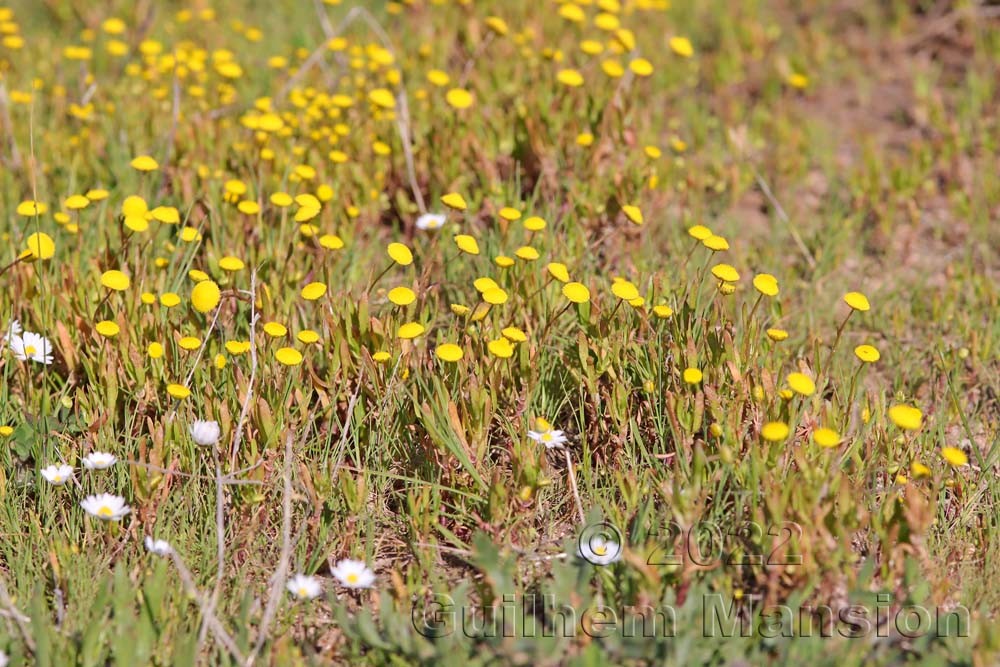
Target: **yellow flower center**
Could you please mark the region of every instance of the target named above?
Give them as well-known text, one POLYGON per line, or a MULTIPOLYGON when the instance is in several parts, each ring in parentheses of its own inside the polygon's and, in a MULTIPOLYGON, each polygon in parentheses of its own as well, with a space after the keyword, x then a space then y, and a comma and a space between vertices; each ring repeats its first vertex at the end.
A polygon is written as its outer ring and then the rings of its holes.
POLYGON ((594 553, 601 556, 606 555, 607 551, 607 547, 604 545, 599 545, 593 548, 594 553))
POLYGON ((36 348, 30 345, 25 347, 25 353, 28 355, 32 355, 36 353, 36 348))
POLYGON ((551 433, 545 432, 542 436, 542 440, 547 441, 551 441, 553 437, 551 433))
POLYGON ((301 587, 298 589, 298 593, 299 597, 306 597, 308 596, 308 592, 306 588, 305 587, 301 587))
POLYGON ((113 515, 113 512, 111 508, 105 505, 100 507, 97 512, 98 516, 105 517, 109 517, 113 515))
POLYGON ((352 573, 347 575, 346 579, 348 583, 353 584, 357 583, 358 581, 358 575, 354 573, 352 573))

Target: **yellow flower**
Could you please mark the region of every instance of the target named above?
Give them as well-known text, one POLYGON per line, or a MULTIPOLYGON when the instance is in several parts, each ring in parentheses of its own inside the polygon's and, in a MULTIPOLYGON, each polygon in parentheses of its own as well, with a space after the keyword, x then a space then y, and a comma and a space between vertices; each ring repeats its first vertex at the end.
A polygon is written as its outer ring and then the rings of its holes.
POLYGON ((471 255, 478 255, 480 252, 478 244, 475 238, 471 236, 462 234, 463 235, 456 235, 454 238, 455 243, 461 251, 471 255))
POLYGON ((536 261, 540 256, 539 252, 534 247, 528 246, 522 246, 515 251, 515 255, 519 258, 526 261, 536 261))
POLYGON ((506 22, 502 18, 495 16, 490 16, 485 19, 486 25, 494 32, 501 36, 507 35, 509 28, 506 22))
POLYGON ((303 355, 296 349, 289 347, 283 347, 275 351, 275 359, 280 363, 286 366, 296 366, 302 363, 303 359, 303 355))
POLYGON ((503 289, 497 288, 492 288, 482 292, 482 297, 485 302, 494 305, 501 305, 508 300, 508 294, 503 289))
POLYGON ((701 383, 703 379, 703 374, 700 369, 691 367, 684 370, 682 376, 685 383, 693 385, 701 383))
POLYGON ((129 164, 136 170, 144 172, 148 172, 157 170, 160 167, 155 159, 148 155, 140 155, 133 159, 129 164))
POLYGON ((301 291, 301 295, 305 300, 314 301, 322 297, 327 292, 327 286, 321 282, 312 282, 303 287, 301 291))
POLYGON ((219 287, 214 281, 208 280, 202 280, 195 285, 191 292, 191 302, 196 311, 206 313, 214 309, 219 303, 221 299, 221 293, 219 287))
POLYGON ((34 260, 46 260, 50 259, 54 256, 55 246, 53 239, 48 235, 42 232, 37 232, 28 236, 26 240, 26 253, 34 260))
POLYGON ((455 344, 451 343, 445 343, 438 346, 435 350, 436 356, 442 360, 448 362, 458 362, 464 355, 462 348, 455 344))
POLYGON ((876 348, 870 345, 864 344, 856 347, 854 352, 858 359, 865 363, 874 363, 880 360, 880 353, 876 348))
POLYGON ((572 22, 581 23, 586 20, 586 15, 583 9, 577 5, 572 3, 567 3, 560 6, 558 14, 563 18, 572 22))
POLYGON ((766 334, 772 341, 779 342, 786 340, 789 336, 789 334, 786 330, 778 328, 770 328, 766 330, 766 334))
POLYGON ((120 328, 117 323, 107 320, 99 321, 95 326, 95 330, 102 336, 110 338, 115 336, 120 332, 120 328))
POLYGON ((815 443, 823 447, 830 448, 836 447, 841 441, 840 435, 833 429, 823 427, 814 430, 812 436, 815 443))
POLYGON ((811 378, 804 374, 799 372, 793 372, 788 375, 787 380, 790 387, 796 392, 804 396, 809 396, 815 393, 816 387, 814 382, 811 378))
POLYGON ((501 268, 508 268, 514 265, 515 263, 514 259, 508 256, 504 255, 499 255, 494 258, 494 262, 501 268))
POLYGON ((14 428, 8 425, 0 426, 0 436, 4 437, 8 437, 13 434, 14 428))
POLYGON ((668 305, 664 304, 660 304, 652 308, 653 312, 658 318, 663 319, 669 318, 673 313, 673 309, 668 305))
POLYGON ((730 246, 725 238, 714 234, 711 234, 703 239, 702 240, 702 244, 707 248, 715 252, 728 250, 730 246))
POLYGON ((567 267, 563 263, 553 262, 548 264, 546 268, 551 276, 560 282, 565 283, 569 282, 570 278, 567 267))
MULTIPOLYGON (((181 240, 185 242, 193 242, 200 240, 201 236, 196 228, 190 226, 186 226, 181 229, 180 236, 181 240)), ((130 220, 136 218, 126 218, 126 223, 130 220)), ((143 231, 141 230, 133 230, 136 231, 143 231)))
POLYGON ((231 354, 236 355, 243 354, 249 351, 251 347, 249 341, 238 341, 233 340, 225 342, 225 349, 231 354))
POLYGON ((445 194, 441 198, 441 202, 445 205, 454 210, 463 211, 468 207, 466 201, 461 194, 453 192, 445 194))
POLYGON ((413 261, 413 256, 411 250, 405 245, 401 243, 395 242, 389 244, 387 248, 387 253, 393 261, 402 266, 410 265, 413 261))
POLYGON ((312 344, 317 342, 321 339, 319 333, 309 329, 306 329, 299 332, 296 337, 299 341, 305 344, 312 344))
POLYGON ((425 327, 418 323, 414 322, 409 322, 400 326, 397 332, 397 336, 402 339, 412 339, 417 337, 424 333, 425 327))
POLYGON ((557 80, 564 85, 571 87, 579 87, 585 82, 580 72, 574 69, 563 69, 558 71, 557 76, 557 80))
POLYGON ((910 468, 912 476, 917 479, 931 476, 931 472, 930 468, 918 461, 914 460, 911 464, 910 468))
POLYGON ((605 12, 597 14, 594 18, 594 26, 602 30, 610 32, 618 29, 620 25, 620 20, 613 14, 605 12))
POLYGON ((80 210, 86 208, 90 203, 89 199, 82 195, 74 194, 69 197, 64 201, 64 205, 67 209, 74 210, 80 210))
POLYGON ((721 263, 714 266, 711 270, 712 274, 721 281, 731 283, 737 282, 740 277, 738 272, 730 265, 721 263))
POLYGON ((491 278, 487 277, 479 277, 474 282, 474 287, 478 292, 483 293, 491 289, 499 289, 499 285, 491 278))
POLYGON ((512 326, 508 326, 501 330, 502 335, 510 341, 519 343, 527 341, 527 335, 519 328, 512 326))
POLYGON ((126 25, 124 21, 114 16, 103 21, 101 25, 102 30, 108 34, 117 35, 123 34, 126 28, 126 25))
POLYGON ((179 211, 175 207, 161 206, 156 206, 150 213, 154 219, 162 223, 169 224, 178 224, 180 221, 179 211))
MULTIPOLYGON (((134 232, 140 233, 146 231, 149 227, 149 222, 145 216, 129 215, 124 217, 123 222, 127 228, 134 232)), ((196 229, 192 231, 196 233, 196 229)))
POLYGON ((320 246, 329 250, 337 250, 344 247, 344 241, 338 236, 330 234, 325 234, 319 237, 319 242, 320 246))
POLYGON ((870 304, 866 296, 859 292, 848 292, 843 298, 846 304, 853 309, 859 311, 864 312, 870 310, 870 304))
POLYGON ((458 88, 453 88, 447 91, 445 98, 447 103, 452 107, 458 110, 463 110, 471 107, 474 101, 474 97, 469 91, 458 88))
POLYGON ((499 210, 498 215, 508 221, 514 221, 519 219, 522 214, 519 210, 512 207, 504 207, 499 210))
POLYGON ((429 83, 437 87, 445 87, 450 81, 450 77, 446 72, 436 69, 432 69, 427 72, 426 77, 429 83))
POLYGON ((383 363, 388 362, 391 357, 389 353, 385 351, 379 351, 372 355, 373 360, 379 363, 383 363))
POLYGON ((489 341, 487 344, 488 351, 495 356, 502 358, 510 358, 514 352, 514 347, 507 338, 502 337, 497 339, 489 341))
POLYGON ((639 297, 639 293, 637 287, 629 281, 619 280, 612 285, 611 290, 617 298, 627 301, 633 300, 639 297))
POLYGON ((650 76, 654 70, 652 63, 644 58, 636 58, 629 63, 629 67, 637 76, 644 77, 650 76))
POLYGON ((710 229, 703 225, 694 225, 687 230, 689 235, 699 241, 704 241, 713 235, 710 229))
POLYGON ((162 357, 164 353, 164 349, 163 345, 158 342, 151 342, 147 348, 147 352, 148 356, 152 359, 157 359, 162 357))
POLYGON ((101 284, 107 288, 116 291, 124 291, 128 289, 130 285, 130 281, 129 277, 119 270, 108 270, 103 273, 101 277, 101 284))
POLYGON ((293 203, 293 199, 290 194, 283 192, 276 192, 269 197, 269 201, 275 206, 282 208, 288 207, 293 203))
POLYGON ((182 385, 173 383, 167 385, 167 391, 169 395, 177 399, 184 399, 190 396, 191 392, 188 388, 182 385))
POLYGON ((250 200, 242 200, 238 203, 237 207, 240 212, 249 215, 254 215, 260 212, 260 207, 256 201, 250 200))
POLYGON ((792 87, 801 90, 807 88, 809 84, 809 78, 804 74, 793 72, 786 78, 787 83, 792 87))
POLYGON ((565 297, 571 302, 579 304, 585 303, 590 300, 590 291, 586 286, 578 282, 570 282, 563 285, 562 292, 565 297))
POLYGON ((918 408, 906 405, 894 405, 888 411, 888 415, 891 421, 898 427, 905 430, 918 430, 922 425, 922 413, 918 408))
POLYGON ((960 467, 968 465, 968 458, 963 450, 955 447, 947 446, 941 449, 940 453, 942 457, 947 463, 953 467, 960 467))
POLYGON ((273 338, 278 338, 286 336, 288 332, 288 328, 279 322, 271 321, 264 324, 263 329, 267 335, 273 338))
POLYGON ((160 296, 160 302, 163 306, 167 308, 171 308, 177 306, 181 302, 180 296, 175 293, 171 292, 166 292, 160 296))
POLYGON ((523 225, 526 230, 533 232, 542 231, 546 226, 546 222, 543 218, 536 216, 531 216, 523 221, 523 225))
POLYGON ((592 145, 595 139, 594 135, 588 132, 577 135, 576 142, 579 146, 588 147, 592 145))
POLYGON ((670 38, 669 43, 671 50, 678 55, 685 58, 690 58, 693 54, 693 46, 688 38, 679 36, 670 38))
POLYGON ((414 302, 416 298, 416 295, 414 291, 404 286, 399 286, 390 290, 388 294, 388 299, 394 304, 398 306, 405 306, 414 302))
POLYGON ((178 342, 179 347, 183 349, 191 351, 197 349, 201 344, 201 340, 196 337, 190 336, 186 336, 181 338, 178 342))
POLYGON ((778 442, 787 438, 790 432, 788 425, 782 422, 769 422, 764 425, 761 430, 761 437, 770 442, 778 442))
POLYGON ((368 99, 375 105, 381 108, 388 109, 394 109, 397 104, 393 95, 388 89, 382 88, 378 88, 369 92, 368 99))
POLYGON ((623 205, 622 210, 625 214, 628 220, 637 226, 641 226, 644 222, 644 218, 642 212, 637 206, 631 205, 623 205))
POLYGON ((244 262, 238 258, 233 256, 227 256, 219 259, 219 267, 224 270, 230 272, 236 272, 242 270, 245 266, 244 262))
POLYGON ((771 297, 776 296, 779 292, 777 280, 772 274, 761 273, 754 277, 753 283, 754 287, 763 295, 771 297))

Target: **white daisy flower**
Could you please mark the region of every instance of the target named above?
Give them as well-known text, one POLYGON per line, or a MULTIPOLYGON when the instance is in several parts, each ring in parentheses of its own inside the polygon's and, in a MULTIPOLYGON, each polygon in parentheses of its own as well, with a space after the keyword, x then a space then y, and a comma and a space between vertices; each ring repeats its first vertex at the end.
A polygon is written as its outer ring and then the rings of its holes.
POLYGON ((117 458, 113 455, 109 453, 95 451, 90 453, 82 459, 84 467, 90 470, 101 470, 109 468, 117 462, 117 458))
POLYGON ((434 230, 438 229, 444 225, 446 221, 446 215, 437 213, 425 213, 418 217, 416 221, 416 227, 421 230, 434 230))
POLYGON ((0 650, 0 667, 7 667, 9 662, 9 658, 4 651, 0 650))
POLYGON ((607 540, 599 536, 593 536, 586 540, 580 540, 578 545, 577 556, 595 565, 603 566, 611 564, 620 560, 622 556, 623 549, 618 543, 612 540, 607 540))
POLYGON ((45 364, 51 364, 53 360, 52 353, 52 345, 48 339, 36 333, 24 331, 23 335, 12 335, 9 340, 10 347, 16 358, 22 361, 29 360, 45 364))
POLYGON ((196 420, 190 427, 189 431, 192 438, 197 444, 204 446, 214 446, 219 441, 221 434, 221 429, 219 424, 215 421, 196 420))
POLYGON ((528 431, 528 437, 537 442, 545 445, 547 449, 562 448, 564 444, 569 440, 562 430, 554 430, 550 428, 540 431, 528 431))
POLYGON ((169 556, 173 551, 171 546, 167 541, 160 539, 155 539, 151 536, 146 535, 144 542, 146 549, 151 553, 157 556, 164 557, 169 556))
POLYGON ((41 475, 50 483, 57 486, 61 486, 73 478, 73 468, 68 465, 62 464, 60 465, 51 465, 41 470, 41 475))
POLYGON ((332 569, 332 573, 337 580, 344 586, 348 588, 369 588, 375 583, 375 574, 363 561, 359 561, 348 559, 343 559, 337 563, 336 567, 332 569))
POLYGON ((129 514, 131 510, 122 497, 104 493, 90 496, 81 501, 81 505, 87 513, 102 520, 117 521, 129 514))
POLYGON ((309 600, 316 598, 322 593, 322 586, 317 578, 309 575, 298 574, 289 579, 286 585, 287 590, 298 599, 309 600))

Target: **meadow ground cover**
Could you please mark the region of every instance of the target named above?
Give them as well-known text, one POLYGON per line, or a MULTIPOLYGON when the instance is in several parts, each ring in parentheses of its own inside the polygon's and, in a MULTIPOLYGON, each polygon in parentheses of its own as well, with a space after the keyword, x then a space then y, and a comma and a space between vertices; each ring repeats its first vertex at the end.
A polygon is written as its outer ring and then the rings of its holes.
POLYGON ((7 255, 0 264, 0 663, 52 665, 329 664, 992 664, 997 658, 1000 420, 1000 170, 1000 20, 995 3, 664 0, 314 2, 25 0, 0 7, 0 218, 7 255))

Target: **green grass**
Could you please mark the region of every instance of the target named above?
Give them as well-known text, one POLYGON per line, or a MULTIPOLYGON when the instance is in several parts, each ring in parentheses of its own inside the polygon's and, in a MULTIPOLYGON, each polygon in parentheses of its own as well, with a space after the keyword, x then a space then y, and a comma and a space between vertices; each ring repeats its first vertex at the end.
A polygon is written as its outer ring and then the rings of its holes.
POLYGON ((902 1, 809 9, 787 2, 621 2, 619 34, 594 24, 602 3, 582 6, 585 23, 568 22, 557 3, 380 3, 364 13, 342 4, 217 2, 214 16, 182 11, 182 3, 17 2, 0 24, 1 221, 9 251, 1 272, 0 314, 53 341, 52 365, 18 360, 8 342, 0 359, 0 496, 0 647, 18 664, 640 664, 897 664, 987 664, 996 659, 996 466, 1000 453, 1000 273, 997 83, 1000 31, 989 11, 902 1), (909 638, 885 623, 916 607, 969 611, 967 627, 909 638), (593 616, 650 607, 672 610, 676 636, 633 637, 593 616), (626 545, 620 562, 597 567, 575 556, 580 537, 606 521, 626 545), (177 209, 181 222, 130 230, 119 211, 129 195, 177 209), (132 512, 119 523, 89 517, 79 501, 99 491, 122 495, 132 512), (463 631, 457 609, 511 609, 542 598, 532 613, 463 631), (343 588, 331 571, 344 557, 364 561, 378 576, 372 591, 343 588), (414 618, 448 595, 447 631, 425 638, 414 618), (296 601, 283 584, 294 573, 315 574, 324 587, 318 600, 296 601), (221 288, 221 303, 203 314, 191 302, 198 270, 221 288), (271 204, 274 192, 319 195, 322 210, 303 224, 293 218, 308 206, 271 204), (572 304, 546 266, 554 261, 590 290, 587 303, 572 304), (853 608, 868 611, 868 626, 839 621, 825 638, 808 621, 853 608), (219 421, 223 438, 215 449, 196 445, 187 431, 196 418, 219 421), (527 436, 543 419, 567 434, 566 450, 547 449, 527 436), (723 636, 705 619, 734 609, 748 636, 723 636), (50 486, 39 470, 61 461, 75 467, 73 483, 50 486), (904 431, 888 415, 896 404, 920 409, 921 427, 904 431), (504 358, 488 345, 512 325, 527 336, 504 358), (35 232, 51 236, 55 253, 41 260, 21 254, 35 232), (112 452, 120 461, 107 471, 84 470, 81 459, 92 451, 112 452), (704 224, 731 246, 714 254, 688 233, 704 224), (96 188, 110 193, 79 211, 63 210, 66 198, 96 188), (508 299, 486 311, 478 278, 493 279, 508 299), (709 272, 719 262, 741 274, 730 295, 709 272), (644 303, 624 303, 610 288, 618 277, 632 282, 644 303), (158 559, 143 547, 147 534, 169 541, 176 557, 158 559), (421 209, 448 214, 439 231, 416 230, 421 209), (117 293, 100 285, 109 268, 127 273, 131 286, 117 293), (762 297, 752 283, 760 272, 777 276, 779 295, 762 297), (565 633, 554 610, 565 604, 587 621, 565 633), (453 86, 473 93, 472 107, 455 110, 445 99, 453 86), (787 390, 792 371, 816 380, 811 396, 787 390), (393 241, 412 249, 413 264, 396 265, 386 252, 393 241), (866 294, 872 309, 852 313, 842 298, 852 290, 866 294), (382 87, 395 94, 395 110, 379 109, 368 93, 382 87), (864 366, 852 352, 860 343, 876 346, 881 360, 864 366), (824 449, 811 436, 821 426, 837 431, 841 443, 824 449), (387 293, 400 285, 416 292, 414 303, 394 306, 387 293), (158 160, 158 171, 139 173, 129 162, 144 153, 158 160), (18 205, 33 198, 49 208, 38 217, 18 215, 18 205), (769 421, 791 428, 779 443, 761 437, 769 421), (447 210, 440 197, 455 191, 469 203, 465 211, 447 210), (473 235, 481 253, 462 254, 451 237, 473 235), (457 364, 434 355, 446 341, 464 350, 457 364), (949 446, 965 453, 968 465, 950 466, 940 452, 949 446), (558 82, 558 71, 573 68, 583 76, 580 88, 558 82), (112 15, 125 21, 124 35, 109 35, 101 23, 112 15), (301 366, 278 363, 284 346, 303 354, 301 366), (618 60, 628 74, 616 79, 601 69, 604 60, 618 60), (648 78, 627 70, 638 56, 653 64, 648 78), (396 336, 408 321, 425 327, 413 341, 396 336), (300 295, 311 281, 328 288, 317 301, 300 295), (691 58, 675 52, 670 37, 690 39, 691 58), (121 329, 113 338, 95 331, 105 319, 121 329), (645 223, 629 223, 624 206, 639 207, 645 223), (427 81, 435 68, 451 78, 443 88, 427 81), (228 255, 246 264, 234 273, 219 266, 228 255), (525 229, 529 215, 547 221, 541 232, 525 229), (599 56, 580 50, 581 39, 599 42, 599 56), (191 390, 183 400, 167 393, 173 382, 191 390), (239 211, 240 198, 260 204, 257 214, 239 211), (245 195, 226 196, 232 179, 243 182, 245 195), (771 341, 767 328, 787 329, 787 341, 771 341), (515 255, 525 245, 539 252, 536 262, 515 255), (688 367, 703 371, 700 383, 684 382, 688 367), (501 218, 503 206, 523 212, 520 221, 501 218), (264 331, 271 321, 288 328, 283 337, 264 331), (224 344, 252 343, 238 355, 224 344), (776 629, 781 612, 797 621, 776 629))

